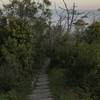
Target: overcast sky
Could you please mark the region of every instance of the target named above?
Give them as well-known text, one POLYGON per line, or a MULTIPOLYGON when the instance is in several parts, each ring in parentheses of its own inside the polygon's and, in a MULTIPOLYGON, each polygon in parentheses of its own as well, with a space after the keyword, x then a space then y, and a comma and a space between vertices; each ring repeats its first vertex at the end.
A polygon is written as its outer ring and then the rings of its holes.
MULTIPOLYGON (((73 2, 74 1, 75 1, 77 6, 78 6, 78 9, 96 9, 100 8, 100 0, 65 0, 69 7, 70 6, 71 6, 73 2)), ((56 3, 56 5, 61 6, 63 6, 62 0, 50 0, 54 3, 56 3)))
MULTIPOLYGON (((77 6, 78 6, 78 9, 96 9, 100 8, 100 0, 65 0, 69 7, 70 6, 71 6, 73 2, 74 1, 75 1, 77 6)), ((52 6, 53 6, 55 2, 57 6, 63 6, 62 0, 49 0, 52 1, 52 6)), ((0 0, 0 5, 2 2, 7 3, 8 0, 0 0)))

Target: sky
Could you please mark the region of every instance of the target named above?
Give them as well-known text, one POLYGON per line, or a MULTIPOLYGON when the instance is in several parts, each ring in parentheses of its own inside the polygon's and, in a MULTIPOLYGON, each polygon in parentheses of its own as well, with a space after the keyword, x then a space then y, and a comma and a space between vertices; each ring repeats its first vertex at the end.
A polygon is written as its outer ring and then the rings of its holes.
MULTIPOLYGON (((68 5, 68 6, 72 6, 72 3, 75 1, 78 8, 79 9, 86 9, 86 10, 90 9, 94 10, 92 9, 96 9, 100 8, 100 0, 65 0, 68 5)), ((62 2, 62 0, 49 0, 52 1, 52 9, 55 4, 58 6, 62 6, 63 7, 64 6, 62 2)), ((0 5, 2 2, 6 3, 9 1, 7 0, 0 0, 0 5)))
MULTIPOLYGON (((86 10, 91 9, 92 10, 100 8, 100 0, 65 0, 68 5, 68 6, 72 6, 72 3, 75 1, 78 8, 79 9, 85 9, 86 10)), ((53 5, 56 4, 58 6, 62 6, 63 7, 64 6, 62 2, 62 0, 51 0, 53 5)))

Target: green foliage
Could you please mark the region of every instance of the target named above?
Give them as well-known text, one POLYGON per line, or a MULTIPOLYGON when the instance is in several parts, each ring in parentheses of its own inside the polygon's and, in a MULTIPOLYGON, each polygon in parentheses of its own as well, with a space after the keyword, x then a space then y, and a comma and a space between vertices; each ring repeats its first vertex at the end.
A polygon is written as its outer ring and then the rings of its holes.
MULTIPOLYGON (((1 42, 0 48, 1 56, 0 63, 1 61, 0 66, 0 92, 4 91, 8 91, 17 86, 18 86, 19 83, 23 80, 27 78, 28 78, 29 75, 32 75, 33 63, 32 58, 33 60, 32 49, 31 38, 29 36, 31 32, 29 30, 25 30, 27 27, 21 20, 13 17, 12 18, 8 18, 9 23, 5 29, 7 30, 5 32, 8 34, 5 41, 4 39, 4 42, 1 42)), ((2 35, 2 30, 1 33, 2 35)), ((5 38, 5 36, 3 37, 5 38)))
POLYGON ((67 80, 65 77, 65 75, 66 69, 58 68, 52 68, 49 72, 50 85, 51 89, 52 92, 55 97, 55 100, 94 100, 90 97, 92 96, 87 92, 84 91, 84 89, 76 87, 73 88, 71 87, 66 86, 65 80, 67 80))
POLYGON ((1 13, 0 20, 0 95, 0 100, 18 100, 15 90, 19 88, 26 83, 32 80, 35 75, 40 68, 41 64, 45 59, 44 58, 49 55, 50 58, 51 56, 51 62, 49 75, 51 83, 51 87, 54 95, 55 95, 57 100, 100 100, 100 95, 99 97, 100 89, 100 35, 100 22, 95 22, 88 26, 85 31, 80 34, 77 34, 74 41, 71 35, 66 33, 59 33, 61 32, 61 28, 54 26, 55 27, 51 27, 51 21, 50 23, 51 13, 49 7, 52 3, 48 0, 43 0, 43 2, 39 2, 32 0, 10 0, 10 3, 5 5, 2 11, 0 9, 0 15, 1 13))
POLYGON ((88 43, 90 44, 94 42, 99 41, 100 37, 100 22, 95 22, 93 23, 89 26, 88 27, 83 35, 83 39, 88 43))
POLYGON ((75 86, 79 85, 80 85, 80 84, 88 75, 92 70, 94 70, 97 63, 97 62, 96 58, 95 53, 91 47, 92 46, 90 46, 87 44, 79 44, 74 50, 72 57, 70 66, 67 66, 67 71, 68 73, 66 75, 69 80, 68 81, 68 82, 71 86, 71 84, 73 85, 77 85, 75 86))
POLYGON ((0 96, 0 100, 17 100, 20 98, 17 98, 16 93, 15 91, 20 90, 24 85, 24 89, 26 84, 26 83, 30 83, 30 84, 27 85, 31 85, 31 81, 33 81, 33 79, 38 70, 40 70, 41 63, 44 61, 46 49, 45 50, 46 45, 45 44, 48 39, 47 40, 46 34, 48 31, 49 25, 48 25, 51 14, 49 7, 51 4, 49 0, 43 0, 43 2, 39 2, 32 0, 8 0, 10 1, 9 4, 4 4, 2 10, 0 9, 0 54, 0 96))
POLYGON ((56 98, 56 100, 59 100, 60 97, 63 92, 65 84, 64 83, 64 71, 66 70, 62 69, 58 68, 60 69, 54 68, 51 70, 50 69, 49 76, 49 77, 51 85, 50 84, 51 90, 53 94, 56 98))
POLYGON ((51 2, 48 0, 44 0, 44 3, 48 5, 51 5, 51 2))
MULTIPOLYGON (((52 54, 51 64, 51 68, 64 68, 65 70, 64 75, 65 81, 63 81, 65 85, 69 90, 72 89, 72 90, 75 89, 74 93, 74 94, 70 95, 72 94, 71 93, 69 94, 62 93, 64 94, 60 100, 65 99, 65 100, 70 99, 74 100, 73 99, 69 97, 73 97, 74 99, 74 95, 75 94, 78 94, 79 100, 99 100, 100 98, 99 94, 100 92, 100 63, 100 42, 96 39, 98 38, 99 39, 99 36, 96 38, 93 38, 93 43, 92 41, 90 45, 90 43, 86 42, 82 36, 79 36, 78 39, 75 36, 76 40, 80 40, 78 41, 69 41, 67 37, 67 39, 63 39, 65 38, 63 37, 58 41, 63 40, 65 41, 63 41, 59 42, 54 48, 54 52, 52 54), (78 87, 79 89, 76 88, 78 87), (81 90, 83 91, 80 91, 81 90), (78 92, 75 92, 76 91, 78 92), (79 96, 80 95, 82 96, 79 96)), ((99 25, 94 32, 94 33, 98 33, 96 34, 99 35, 99 25)), ((92 31, 92 28, 89 30, 92 31)), ((89 38, 88 40, 91 38, 87 37, 89 38)), ((56 93, 58 92, 56 91, 55 91, 56 93)), ((92 37, 91 34, 90 36, 92 37)), ((83 34, 85 34, 84 32, 83 34)), ((89 32, 88 34, 90 34, 89 32)), ((55 87, 54 85, 53 87, 55 87)))
MULTIPOLYGON (((47 39, 44 34, 49 26, 48 23, 49 18, 50 20, 51 13, 49 7, 51 3, 50 4, 49 0, 45 0, 42 2, 38 2, 38 3, 33 0, 20 0, 22 1, 16 0, 8 0, 10 1, 9 4, 7 4, 3 5, 3 10, 1 10, 0 23, 0 95, 0 100, 18 100, 18 98, 16 96, 15 90, 20 90, 21 86, 23 86, 30 81, 32 81, 35 75, 40 68, 41 64, 44 60, 45 56, 45 46, 44 44, 47 39), (13 89, 14 91, 11 90, 13 89)), ((31 82, 30 83, 29 85, 31 85, 31 82)))
POLYGON ((16 97, 16 92, 13 90, 5 94, 1 94, 0 96, 0 100, 18 100, 17 95, 16 97))

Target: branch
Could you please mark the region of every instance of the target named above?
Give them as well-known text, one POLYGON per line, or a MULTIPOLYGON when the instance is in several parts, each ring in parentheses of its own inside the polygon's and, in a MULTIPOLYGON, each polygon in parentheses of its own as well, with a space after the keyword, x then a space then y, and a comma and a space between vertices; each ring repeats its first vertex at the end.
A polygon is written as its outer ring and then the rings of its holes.
POLYGON ((67 15, 67 21, 68 23, 67 32, 69 32, 70 24, 70 13, 66 3, 65 0, 63 0, 64 5, 66 9, 67 15))
POLYGON ((74 1, 72 11, 72 16, 69 28, 71 30, 74 19, 75 13, 75 8, 76 6, 74 1))

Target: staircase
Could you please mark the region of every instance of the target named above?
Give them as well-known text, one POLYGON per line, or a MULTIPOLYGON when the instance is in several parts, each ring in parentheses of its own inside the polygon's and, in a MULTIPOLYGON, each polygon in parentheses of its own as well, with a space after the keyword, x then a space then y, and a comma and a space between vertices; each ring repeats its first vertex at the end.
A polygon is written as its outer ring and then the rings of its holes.
POLYGON ((54 100, 52 95, 50 91, 49 85, 48 74, 47 75, 46 70, 48 66, 50 63, 50 59, 48 59, 45 63, 42 69, 39 74, 37 81, 35 85, 35 87, 32 94, 28 96, 29 100, 54 100))

